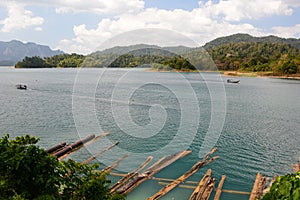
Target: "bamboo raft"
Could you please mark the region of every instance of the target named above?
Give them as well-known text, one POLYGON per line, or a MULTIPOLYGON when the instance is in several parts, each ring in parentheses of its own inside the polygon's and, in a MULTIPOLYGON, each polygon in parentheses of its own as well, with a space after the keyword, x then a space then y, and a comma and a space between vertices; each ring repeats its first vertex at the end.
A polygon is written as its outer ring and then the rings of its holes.
MULTIPOLYGON (((222 193, 228 193, 240 195, 248 195, 250 196, 249 200, 254 200, 259 199, 268 191, 278 176, 274 176, 271 180, 259 173, 257 175, 251 192, 222 189, 226 176, 223 174, 217 188, 215 188, 216 179, 211 176, 213 170, 209 169, 199 182, 193 181, 185 181, 191 176, 197 172, 201 168, 210 163, 218 158, 219 156, 209 157, 218 150, 214 148, 200 160, 195 164, 194 164, 192 168, 178 178, 177 179, 159 178, 153 176, 158 172, 184 156, 188 155, 192 151, 183 151, 167 157, 163 157, 143 172, 139 173, 143 168, 150 163, 153 157, 149 156, 138 168, 127 174, 121 174, 110 172, 118 166, 121 161, 125 159, 128 155, 123 156, 101 171, 107 173, 109 173, 114 176, 118 176, 123 177, 110 188, 110 193, 114 193, 127 194, 133 190, 146 180, 150 179, 158 181, 158 184, 165 186, 152 196, 146 199, 149 200, 155 200, 160 198, 178 186, 179 187, 189 189, 193 189, 193 192, 188 200, 208 200, 210 197, 212 192, 215 190, 214 200, 219 200, 222 193), (269 187, 266 187, 267 183, 269 187)), ((54 155, 60 160, 77 151, 83 147, 93 143, 101 138, 110 134, 111 133, 105 133, 96 137, 94 135, 90 135, 83 139, 76 141, 68 146, 66 142, 62 142, 45 150, 50 154, 54 155)), ((102 150, 82 163, 87 164, 95 159, 107 151, 119 144, 119 142, 117 142, 112 145, 102 150)), ((300 158, 298 163, 292 165, 294 171, 297 172, 300 170, 300 158)))
POLYGON ((188 171, 177 179, 172 182, 152 196, 147 199, 148 200, 155 200, 160 198, 176 187, 177 185, 181 183, 189 177, 195 173, 201 168, 206 165, 218 158, 217 156, 212 158, 208 160, 209 156, 216 152, 217 150, 217 148, 213 148, 210 152, 205 155, 203 159, 202 159, 198 162, 188 171))
POLYGON ((141 164, 138 168, 124 176, 122 176, 124 177, 115 184, 111 187, 110 192, 110 193, 114 193, 116 189, 118 189, 120 187, 127 181, 133 177, 136 176, 139 171, 143 169, 146 165, 150 163, 153 158, 152 156, 149 156, 144 163, 141 164))
POLYGON ((143 182, 150 178, 162 169, 171 164, 177 160, 191 153, 191 151, 183 151, 175 154, 161 159, 155 163, 149 168, 144 172, 133 177, 133 179, 118 189, 116 191, 121 194, 127 194, 138 186, 143 182))
POLYGON ((61 150, 57 151, 51 155, 57 156, 58 160, 61 160, 68 156, 84 147, 89 145, 106 136, 110 134, 111 133, 107 132, 95 137, 95 135, 94 134, 90 135, 83 139, 75 141, 75 142, 69 145, 67 145, 63 148, 61 150))

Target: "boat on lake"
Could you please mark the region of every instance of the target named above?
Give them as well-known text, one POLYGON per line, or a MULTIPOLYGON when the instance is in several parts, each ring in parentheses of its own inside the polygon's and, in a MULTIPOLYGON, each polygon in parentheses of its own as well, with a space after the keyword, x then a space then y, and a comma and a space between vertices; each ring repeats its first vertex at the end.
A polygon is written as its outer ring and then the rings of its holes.
POLYGON ((27 85, 22 84, 18 84, 17 86, 16 84, 16 88, 22 90, 27 90, 27 85))
POLYGON ((227 79, 227 83, 239 83, 240 81, 241 80, 233 79, 227 79))

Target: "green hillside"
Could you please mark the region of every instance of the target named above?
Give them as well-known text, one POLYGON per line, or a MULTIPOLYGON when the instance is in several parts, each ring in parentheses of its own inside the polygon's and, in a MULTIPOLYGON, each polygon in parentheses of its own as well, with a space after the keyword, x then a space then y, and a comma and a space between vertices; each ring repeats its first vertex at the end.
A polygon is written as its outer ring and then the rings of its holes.
POLYGON ((15 67, 23 67, 27 68, 40 67, 107 67, 120 68, 144 66, 151 67, 160 70, 169 70, 173 69, 181 71, 200 70, 216 70, 216 66, 220 70, 232 70, 246 72, 271 72, 275 75, 294 74, 300 73, 300 39, 285 39, 274 36, 256 37, 246 34, 236 34, 230 36, 218 38, 204 45, 204 47, 193 48, 181 46, 173 47, 161 47, 153 45, 142 44, 129 46, 119 46, 96 52, 86 56, 74 54, 67 54, 48 57, 43 59, 38 57, 27 57, 22 61, 17 63, 15 67))

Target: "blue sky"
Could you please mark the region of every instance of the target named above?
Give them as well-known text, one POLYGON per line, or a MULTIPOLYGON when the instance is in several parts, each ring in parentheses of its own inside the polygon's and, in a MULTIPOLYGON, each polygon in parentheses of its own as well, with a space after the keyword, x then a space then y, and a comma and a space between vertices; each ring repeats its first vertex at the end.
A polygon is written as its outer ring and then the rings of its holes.
POLYGON ((33 42, 48 45, 53 49, 60 49, 66 52, 88 53, 94 50, 98 44, 107 40, 114 36, 131 30, 147 28, 163 28, 180 33, 202 45, 215 38, 241 32, 251 34, 256 36, 273 35, 284 37, 300 37, 300 0, 294 0, 204 0, 200 1, 194 0, 81 0, 72 1, 60 0, 1 0, 0 5, 0 41, 9 41, 15 39, 25 42, 33 42))

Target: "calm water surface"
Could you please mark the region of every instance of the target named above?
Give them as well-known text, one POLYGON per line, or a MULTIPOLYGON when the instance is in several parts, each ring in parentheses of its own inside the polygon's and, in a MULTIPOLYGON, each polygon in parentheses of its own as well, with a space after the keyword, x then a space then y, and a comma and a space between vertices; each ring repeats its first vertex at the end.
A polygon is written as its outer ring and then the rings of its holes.
MULTIPOLYGON (((233 190, 250 191, 257 172, 261 172, 265 175, 270 176, 292 172, 291 164, 297 162, 300 152, 300 139, 299 135, 300 125, 300 81, 279 79, 240 77, 240 84, 226 84, 226 76, 219 81, 216 74, 205 74, 206 82, 199 74, 189 73, 182 73, 178 79, 178 73, 163 73, 145 72, 141 70, 116 70, 90 69, 86 70, 70 69, 24 69, 0 68, 0 130, 1 136, 7 132, 13 137, 26 133, 41 137, 40 146, 47 148, 62 141, 73 142, 85 133, 89 134, 107 131, 113 133, 108 137, 110 142, 120 141, 119 150, 105 153, 97 162, 102 162, 102 168, 120 158, 124 152, 129 154, 129 158, 120 163, 119 172, 124 173, 125 166, 136 167, 147 157, 142 157, 132 161, 130 154, 151 155, 151 152, 159 151, 174 139, 179 130, 183 130, 183 134, 190 135, 194 131, 187 122, 194 123, 197 113, 191 112, 189 116, 181 114, 183 109, 192 110, 196 101, 200 109, 198 127, 189 147, 193 152, 189 155, 164 169, 154 176, 165 178, 176 178, 189 169, 193 164, 199 160, 198 153, 204 137, 210 125, 212 104, 207 82, 213 90, 215 84, 224 84, 226 96, 215 101, 226 102, 225 123, 216 146, 220 149, 215 153, 221 157, 208 166, 213 169, 213 175, 218 181, 223 173, 227 175, 224 188, 233 190), (28 84, 28 91, 16 90, 15 85, 20 83, 28 84), (187 81, 195 94, 195 99, 189 99, 190 91, 185 89, 187 81), (149 131, 149 137, 143 133, 139 134, 139 127, 146 127, 149 131), (160 120, 162 116, 164 122, 152 125, 150 120, 160 120), (160 84, 166 80, 170 87, 160 84), (181 123, 184 115, 185 121, 181 123), (130 91, 135 91, 128 96, 130 91), (151 129, 155 134, 151 135, 151 129), (178 100, 181 95, 182 101, 178 100)), ((150 196, 163 187, 156 182, 149 179, 128 195, 127 200, 140 200, 150 196)), ((99 141, 85 149, 74 153, 71 157, 81 162, 108 145, 99 141)), ((187 199, 193 190, 178 187, 161 199, 187 199)), ((223 194, 221 199, 248 199, 248 196, 223 194)), ((188 180, 199 181, 207 168, 203 168, 188 180)), ((184 150, 180 141, 175 149, 184 150)), ((113 181, 118 181, 117 177, 111 177, 113 181)))

